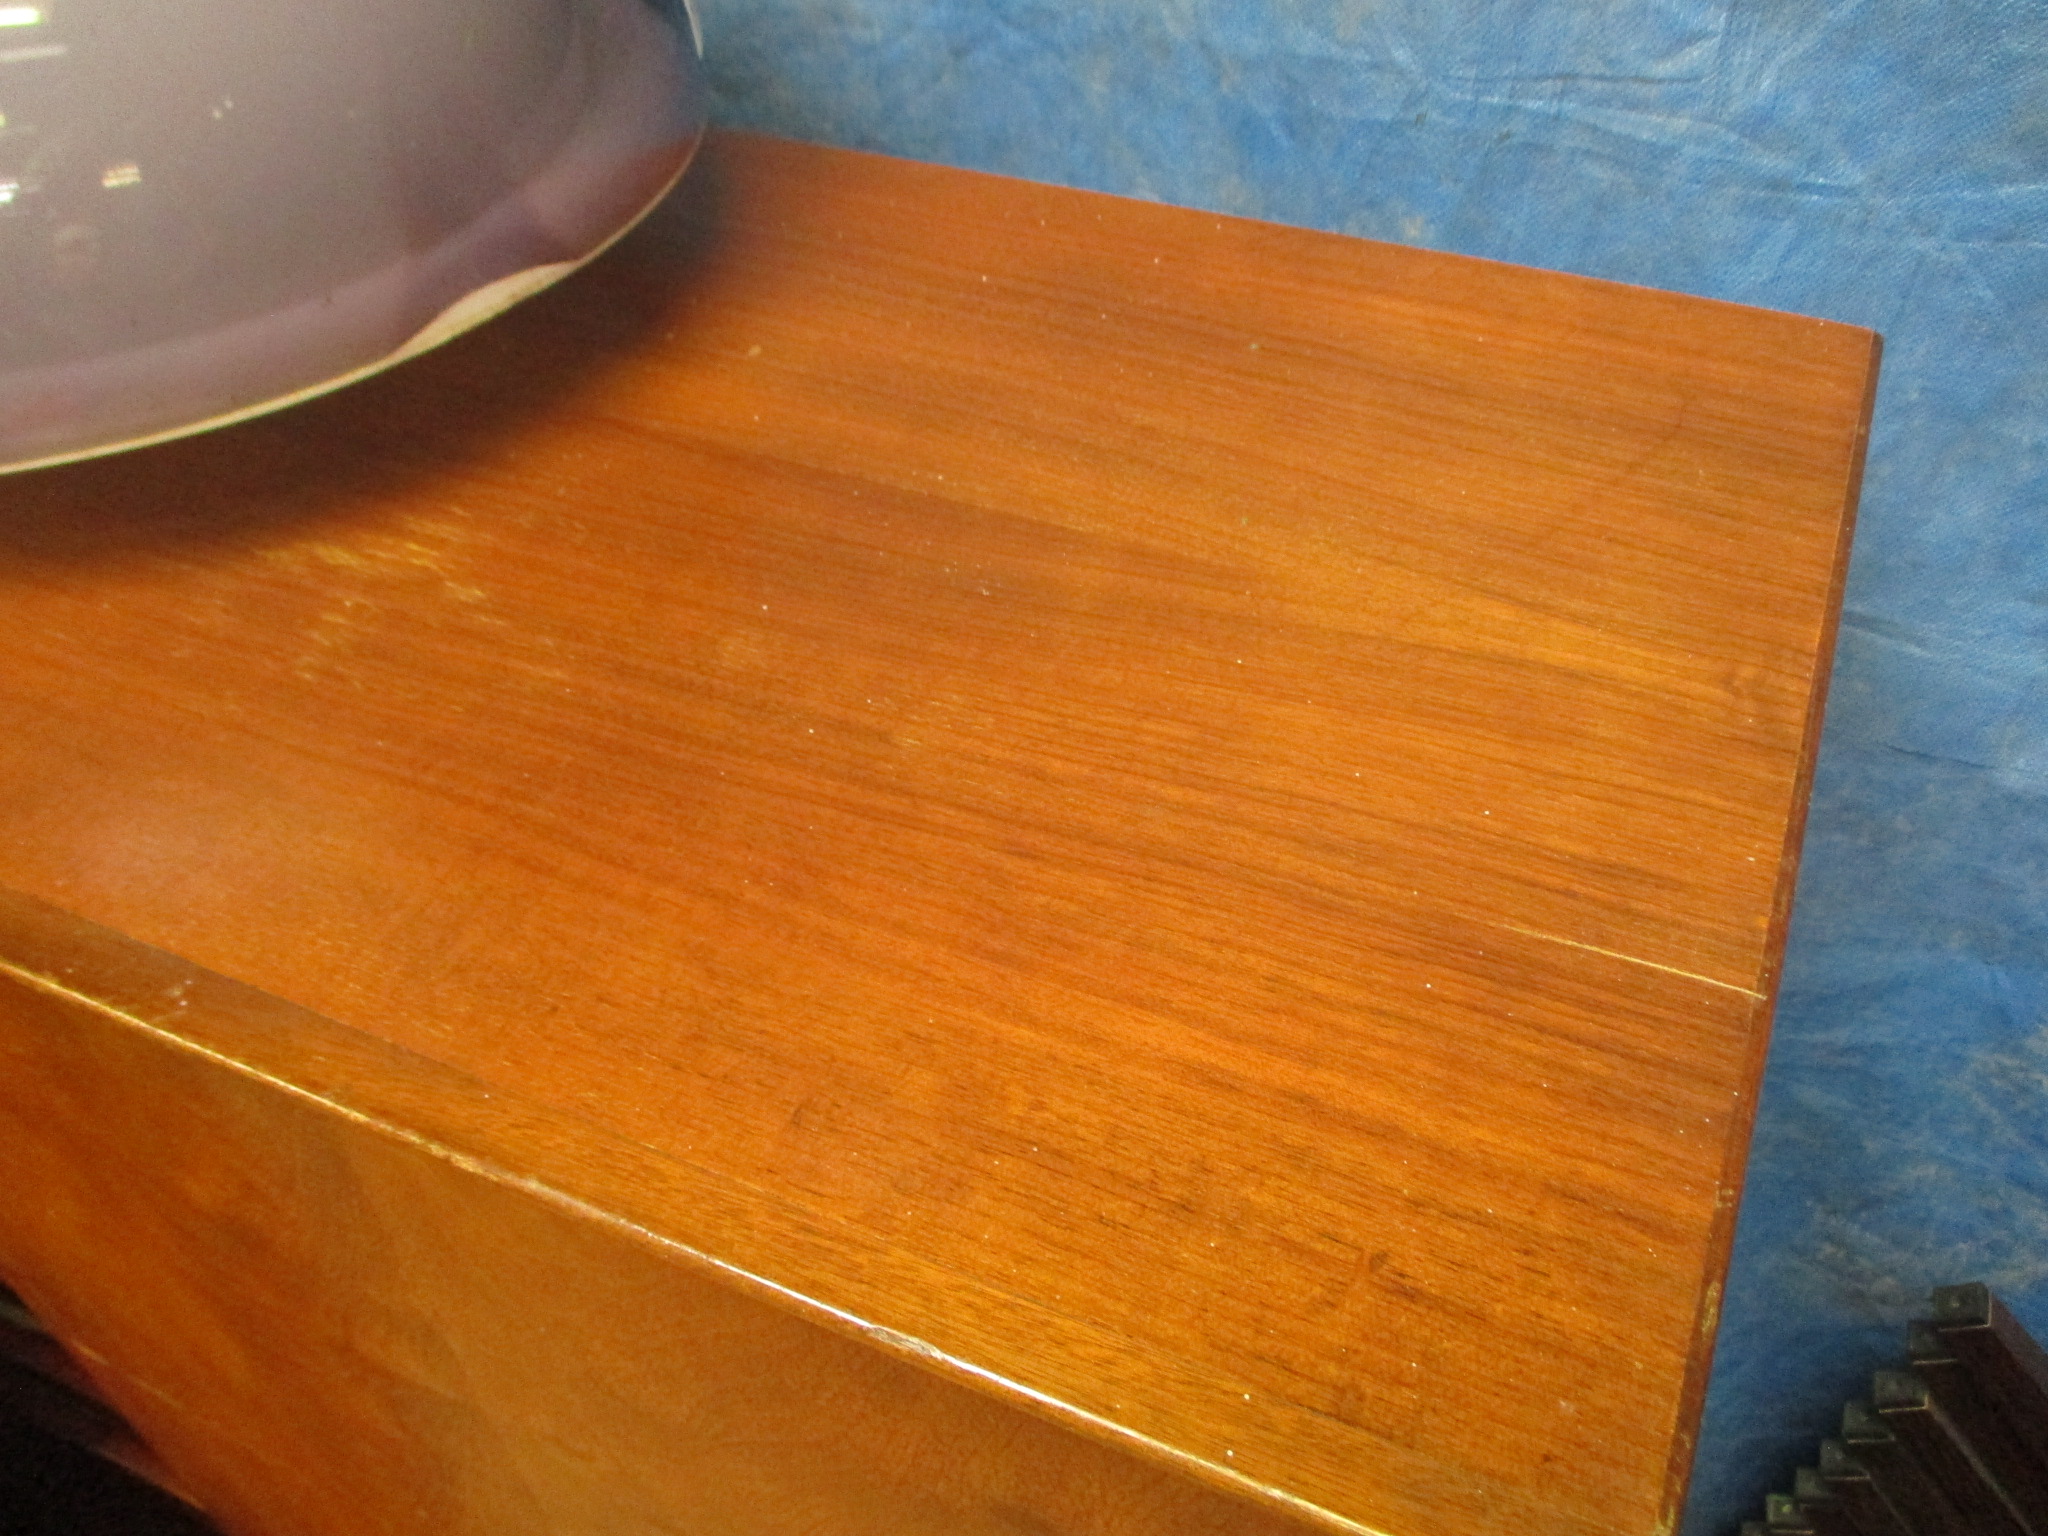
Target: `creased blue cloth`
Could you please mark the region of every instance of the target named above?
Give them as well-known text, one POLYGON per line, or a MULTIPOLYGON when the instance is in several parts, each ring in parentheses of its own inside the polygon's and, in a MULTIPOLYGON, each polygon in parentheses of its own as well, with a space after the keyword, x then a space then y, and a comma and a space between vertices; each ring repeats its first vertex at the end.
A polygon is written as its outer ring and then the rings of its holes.
POLYGON ((1800 894, 1687 1525, 1689 1536, 1719 1536, 1783 1483, 1874 1365, 1891 1363, 1931 1284, 1982 1277, 2048 1337, 2048 463, 2048 4, 2001 0, 1613 0, 1154 0, 1145 6, 1077 0, 704 0, 707 47, 722 120, 787 134, 1810 313, 1879 328, 1888 348, 1800 894))

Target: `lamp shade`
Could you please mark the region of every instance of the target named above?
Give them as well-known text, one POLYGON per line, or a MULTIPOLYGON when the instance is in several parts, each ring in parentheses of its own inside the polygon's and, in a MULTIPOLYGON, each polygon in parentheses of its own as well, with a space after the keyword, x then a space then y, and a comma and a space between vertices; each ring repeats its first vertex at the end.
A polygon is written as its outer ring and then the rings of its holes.
POLYGON ((353 381, 460 332, 586 261, 650 207, 685 168, 703 130, 704 98, 690 14, 674 0, 0 0, 0 469, 18 469, 130 447, 234 421, 353 381))

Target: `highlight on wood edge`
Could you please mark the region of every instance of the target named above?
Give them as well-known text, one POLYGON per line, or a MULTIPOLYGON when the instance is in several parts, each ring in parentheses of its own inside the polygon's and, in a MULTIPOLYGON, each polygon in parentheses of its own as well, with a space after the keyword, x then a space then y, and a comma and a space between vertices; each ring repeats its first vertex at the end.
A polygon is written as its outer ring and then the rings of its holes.
POLYGON ((0 1280, 0 1424, 19 1424, 88 1452, 164 1494, 197 1522, 202 1513, 125 1419, 100 1394, 87 1374, 5 1282, 0 1280))
MULTIPOLYGON (((1905 1367, 1875 1371, 1869 1397, 1845 1403, 1838 1435, 1819 1442, 1815 1464, 1796 1469, 1790 1490, 1768 1495, 1762 1519, 1742 1522, 1740 1536, 2048 1536, 2048 1355, 1985 1284, 1971 1283, 1934 1289, 1929 1318, 1908 1324, 1905 1367)), ((197 1521, 201 1514, 145 1444, 11 1288, 0 1281, 0 1423, 18 1422, 92 1453, 170 1496, 197 1521)))
POLYGON ((1798 1468, 1790 1491, 1768 1496, 1763 1519, 1743 1522, 1740 1536, 2048 1536, 2048 1356, 1991 1291, 1981 1282, 1939 1287, 1931 1295, 1931 1317, 1908 1324, 1905 1366, 1874 1373, 1869 1398, 1845 1404, 1839 1435, 1820 1442, 1815 1465, 1798 1468))

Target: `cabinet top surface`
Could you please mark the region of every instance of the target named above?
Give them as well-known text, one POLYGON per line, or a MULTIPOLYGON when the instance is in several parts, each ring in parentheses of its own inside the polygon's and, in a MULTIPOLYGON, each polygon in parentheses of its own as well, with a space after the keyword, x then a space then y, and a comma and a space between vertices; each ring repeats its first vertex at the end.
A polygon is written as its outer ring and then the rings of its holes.
POLYGON ((1680 1488, 1764 1040, 1876 351, 1869 332, 1778 314, 823 149, 728 135, 649 224, 585 274, 437 354, 311 406, 199 440, 0 483, 0 882, 413 1053, 423 1120, 438 1093, 533 1106, 530 1171, 714 1259, 1207 1468, 1386 1532, 1654 1531, 1680 1488), (600 1147, 630 1147, 672 1182, 616 1173, 600 1147))

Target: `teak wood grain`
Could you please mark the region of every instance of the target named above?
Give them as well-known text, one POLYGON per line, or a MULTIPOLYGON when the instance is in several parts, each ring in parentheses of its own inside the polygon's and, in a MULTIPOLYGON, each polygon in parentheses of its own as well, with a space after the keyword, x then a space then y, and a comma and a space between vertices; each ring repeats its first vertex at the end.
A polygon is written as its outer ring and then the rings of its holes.
POLYGON ((1299 1536, 1301 1525, 905 1362, 845 1325, 829 1329, 636 1224, 680 1205, 732 1202, 665 1158, 115 935, 9 896, 0 908, 10 974, 0 976, 0 1120, 10 1175, 0 1192, 6 1246, 41 1313, 80 1345, 105 1394, 179 1470, 185 1487, 228 1531, 324 1536, 802 1532, 827 1536, 1299 1536), (560 1192, 565 1186, 608 1196, 604 1211, 560 1192), (89 1003, 70 989, 82 971, 98 994, 89 1003))
POLYGON ((253 1533, 345 1528, 278 1495, 295 1478, 357 1502, 358 1529, 1084 1532, 1327 1530, 1644 1536, 1668 1528, 1684 1485, 1774 988, 1877 355, 1870 332, 1774 313, 772 140, 726 135, 653 221, 587 273, 449 349, 307 409, 149 453, 0 482, 0 875, 0 1030, 11 1086, 0 1271, 66 1329, 178 1473, 253 1533), (762 1491, 663 1517, 662 1492, 751 1477, 762 1491), (165 1254, 166 1338, 147 1328, 148 1253, 165 1254), (487 1474, 553 1456, 513 1497, 487 1474), (287 1339, 295 1295, 318 1337, 287 1339))

